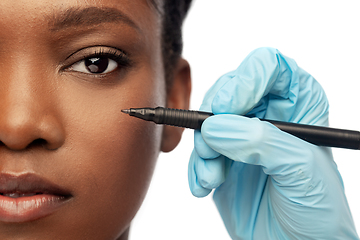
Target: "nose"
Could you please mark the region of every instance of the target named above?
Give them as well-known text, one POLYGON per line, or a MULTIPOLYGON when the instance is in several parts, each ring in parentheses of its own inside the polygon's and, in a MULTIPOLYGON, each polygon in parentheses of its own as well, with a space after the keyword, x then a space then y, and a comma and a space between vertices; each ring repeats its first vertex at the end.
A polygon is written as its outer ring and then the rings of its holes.
POLYGON ((45 81, 31 81, 35 79, 27 79, 23 76, 26 79, 8 79, 3 81, 3 85, 0 89, 0 141, 1 145, 5 146, 9 149, 14 150, 24 150, 36 146, 40 146, 50 150, 58 149, 64 142, 65 137, 63 128, 58 114, 56 110, 56 105, 53 96, 54 92, 50 89, 49 84, 44 84, 45 81))

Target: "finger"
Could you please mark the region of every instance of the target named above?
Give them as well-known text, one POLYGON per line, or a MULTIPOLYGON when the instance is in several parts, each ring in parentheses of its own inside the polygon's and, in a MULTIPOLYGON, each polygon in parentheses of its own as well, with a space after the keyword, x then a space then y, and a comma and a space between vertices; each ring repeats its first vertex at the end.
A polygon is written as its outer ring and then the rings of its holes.
POLYGON ((205 96, 199 110, 202 111, 213 112, 212 109, 212 102, 214 97, 219 90, 224 85, 229 81, 235 76, 235 71, 233 71, 226 74, 225 74, 217 80, 217 82, 209 89, 205 95, 205 96))
POLYGON ((209 189, 205 188, 199 183, 195 168, 196 163, 200 157, 197 154, 195 150, 194 149, 191 155, 188 167, 188 181, 190 190, 193 195, 197 197, 204 197, 208 195, 212 190, 213 189, 209 189))
POLYGON ((204 100, 204 106, 215 114, 224 113, 229 113, 243 115, 247 114, 277 120, 308 123, 317 123, 312 119, 317 117, 323 120, 328 118, 318 112, 326 112, 328 107, 326 95, 321 87, 312 76, 297 66, 296 62, 292 59, 285 56, 276 49, 268 48, 261 48, 251 52, 236 70, 221 77, 218 81, 208 93, 204 100))
POLYGON ((189 183, 190 189, 193 194, 198 197, 203 197, 209 194, 212 189, 216 188, 222 184, 225 180, 229 170, 230 166, 230 161, 223 156, 222 155, 214 159, 210 160, 205 160, 199 157, 194 150, 190 158, 189 167, 189 183))
POLYGON ((197 176, 198 181, 201 186, 208 189, 212 189, 216 188, 222 184, 225 180, 227 176, 229 170, 230 164, 229 160, 227 159, 222 155, 218 156, 220 157, 214 159, 208 160, 206 160, 199 158, 195 160, 195 172, 197 176))
POLYGON ((235 115, 216 115, 205 120, 202 127, 202 135, 205 142, 216 151, 233 160, 249 164, 258 165, 262 166, 264 172, 283 184, 287 184, 286 181, 297 179, 305 182, 307 178, 312 178, 315 171, 320 171, 314 166, 317 164, 322 166, 329 163, 314 162, 314 159, 319 159, 314 155, 319 152, 318 147, 306 142, 291 135, 281 131, 274 126, 267 122, 263 122, 256 119, 252 119, 235 115), (301 174, 299 176, 299 170, 301 170, 301 174))
MULTIPOLYGON (((306 124, 328 126, 328 118, 329 104, 325 92, 319 83, 303 69, 292 67, 291 71, 296 71, 292 77, 289 90, 289 97, 284 99, 273 95, 269 96, 269 97, 266 115, 262 118, 286 121, 306 124)), ((290 60, 286 61, 290 63, 290 60)))
POLYGON ((290 59, 285 60, 278 50, 270 48, 260 48, 250 53, 235 71, 232 79, 226 82, 215 94, 212 103, 212 109, 214 113, 224 113, 245 114, 255 107, 256 105, 262 98, 270 93, 284 99, 296 97, 296 94, 289 94, 293 87, 296 88, 292 90, 298 91, 298 86, 296 82, 298 82, 298 77, 296 74, 296 63, 290 59), (295 72, 291 72, 289 68, 291 65, 295 72), (291 82, 295 83, 293 86, 290 85, 291 82))
POLYGON ((194 133, 194 147, 198 155, 203 159, 214 159, 220 156, 220 153, 216 152, 205 143, 199 130, 196 130, 194 133))

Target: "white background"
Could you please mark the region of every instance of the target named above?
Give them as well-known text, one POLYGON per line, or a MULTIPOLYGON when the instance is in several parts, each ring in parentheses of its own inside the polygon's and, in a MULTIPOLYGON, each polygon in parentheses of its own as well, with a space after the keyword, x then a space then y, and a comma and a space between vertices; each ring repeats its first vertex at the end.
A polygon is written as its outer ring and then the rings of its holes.
MULTIPOLYGON (((275 0, 269 1, 251 0, 195 0, 184 25, 184 56, 192 66, 193 87, 191 109, 198 109, 206 91, 221 75, 236 68, 249 52, 259 47, 277 47, 283 54, 296 60, 299 66, 314 76, 326 91, 330 104, 330 123, 331 127, 360 130, 359 97, 360 87, 359 83, 360 59, 360 24, 359 1, 327 1, 309 0, 303 1, 275 0)), ((187 166, 189 157, 193 147, 193 130, 186 130, 179 146, 171 153, 161 154, 148 195, 132 226, 130 240, 149 239, 230 239, 213 203, 211 196, 201 199, 194 198, 188 189, 187 176, 187 166)), ((360 180, 360 151, 337 149, 333 149, 334 157, 344 181, 345 190, 357 229, 360 232, 360 196, 359 192, 360 180)))

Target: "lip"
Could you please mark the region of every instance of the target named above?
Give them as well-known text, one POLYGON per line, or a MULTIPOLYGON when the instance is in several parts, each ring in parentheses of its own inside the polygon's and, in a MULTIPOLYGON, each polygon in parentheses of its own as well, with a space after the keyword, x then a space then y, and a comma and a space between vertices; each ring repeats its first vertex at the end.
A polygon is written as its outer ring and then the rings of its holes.
POLYGON ((0 173, 0 221, 5 222, 25 222, 35 220, 49 215, 53 213, 65 204, 72 196, 69 191, 41 177, 31 173, 27 173, 19 175, 14 175, 6 173, 0 173), (14 198, 9 196, 18 195, 18 197, 20 193, 20 197, 14 198))

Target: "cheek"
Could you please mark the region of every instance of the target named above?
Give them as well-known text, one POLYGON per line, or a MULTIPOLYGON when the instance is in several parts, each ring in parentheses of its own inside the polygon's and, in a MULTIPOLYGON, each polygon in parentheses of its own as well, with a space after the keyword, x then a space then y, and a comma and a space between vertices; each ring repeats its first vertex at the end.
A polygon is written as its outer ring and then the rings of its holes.
MULTIPOLYGON (((103 222, 107 224, 106 228, 121 228, 128 225, 138 210, 146 194, 153 172, 160 146, 161 129, 150 123, 133 121, 124 121, 116 127, 97 133, 104 137, 100 141, 87 144, 88 150, 83 151, 84 160, 81 165, 84 167, 81 170, 84 174, 83 178, 79 179, 82 189, 79 189, 79 203, 86 204, 90 219, 96 219, 96 222, 103 222), (108 225, 109 221, 115 224, 112 226, 108 225)), ((100 229, 104 229, 103 225, 100 229)))
POLYGON ((67 114, 65 118, 67 133, 67 141, 64 146, 64 155, 67 160, 61 168, 67 169, 68 183, 77 183, 74 187, 74 200, 73 209, 76 213, 71 216, 83 224, 77 227, 79 231, 82 226, 85 233, 90 224, 95 232, 120 233, 127 227, 138 210, 146 194, 160 149, 162 132, 162 126, 134 118, 122 113, 121 109, 133 107, 140 107, 164 105, 163 94, 161 89, 165 89, 161 82, 152 82, 148 84, 133 82, 135 83, 125 89, 120 87, 107 91, 89 89, 88 92, 77 92, 75 86, 71 86, 66 92, 66 96, 74 96, 61 102, 68 102, 66 109, 67 114))

